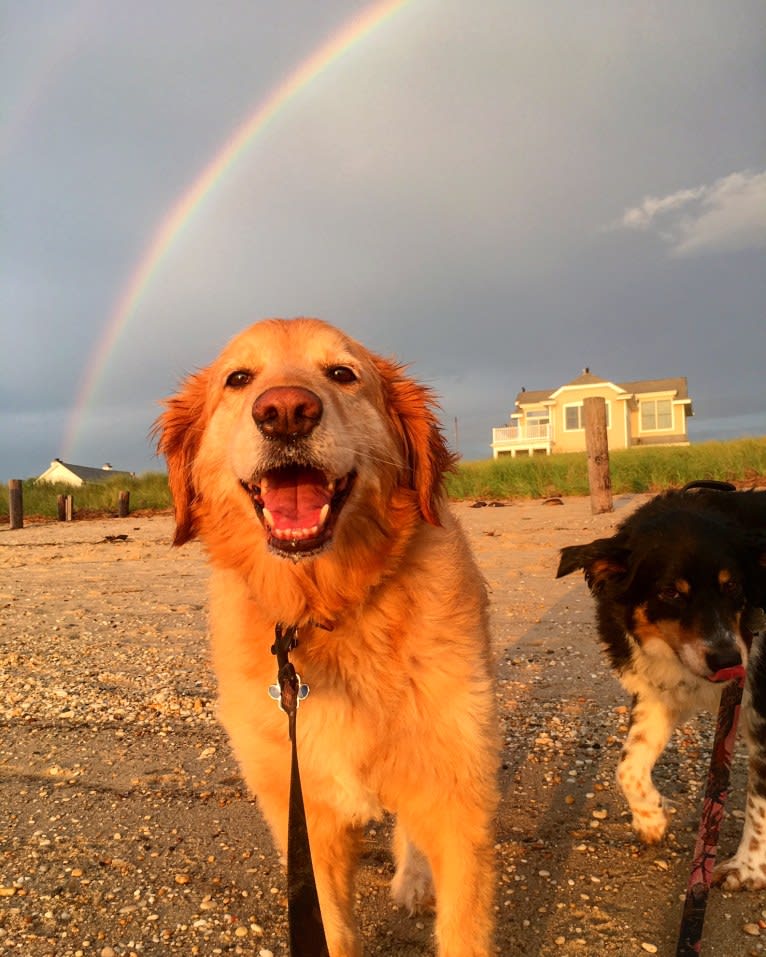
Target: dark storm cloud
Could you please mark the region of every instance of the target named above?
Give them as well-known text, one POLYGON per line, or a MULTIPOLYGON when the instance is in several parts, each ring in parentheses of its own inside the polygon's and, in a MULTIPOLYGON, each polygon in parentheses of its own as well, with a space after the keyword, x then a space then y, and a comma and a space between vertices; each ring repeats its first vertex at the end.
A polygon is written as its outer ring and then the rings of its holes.
MULTIPOLYGON (((762 61, 765 8, 754 2, 623 5, 413 0, 303 89, 257 138, 186 223, 162 261, 102 370, 74 451, 83 465, 110 461, 135 470, 158 466, 146 437, 158 404, 183 374, 207 362, 238 328, 265 315, 315 314, 336 322, 377 350, 411 362, 414 373, 440 391, 447 432, 457 423, 461 450, 468 458, 488 455, 492 426, 504 424, 520 386, 549 389, 570 380, 585 366, 613 380, 687 375, 695 409, 693 436, 766 432, 763 335, 766 132, 760 118, 766 85, 762 61)), ((365 5, 349 2, 226 3, 184 2, 7 4, 2 57, 9 121, 2 141, 3 273, 0 307, 5 318, 0 463, 6 477, 40 472, 54 455, 98 343, 161 221, 236 129, 294 69, 365 5)))

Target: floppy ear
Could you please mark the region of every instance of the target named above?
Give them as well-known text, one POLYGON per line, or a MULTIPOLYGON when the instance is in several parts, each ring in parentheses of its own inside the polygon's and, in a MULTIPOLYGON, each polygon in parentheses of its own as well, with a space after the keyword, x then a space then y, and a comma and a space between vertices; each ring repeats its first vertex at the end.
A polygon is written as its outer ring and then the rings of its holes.
POLYGON ((173 544, 179 546, 195 537, 197 530, 193 506, 197 497, 192 478, 193 465, 202 435, 206 416, 205 410, 208 380, 207 369, 187 377, 179 393, 165 400, 166 411, 158 418, 153 427, 153 434, 158 437, 158 451, 167 458, 169 484, 174 503, 176 528, 173 544))
POLYGON ((373 361, 383 381, 387 410, 405 449, 408 476, 403 484, 417 492, 417 499, 420 511, 424 519, 431 524, 439 525, 438 502, 443 486, 443 477, 445 472, 454 470, 458 457, 448 449, 434 410, 437 404, 434 393, 428 388, 403 375, 403 366, 374 355, 373 361))
POLYGON ((586 546, 568 546, 561 549, 561 557, 556 577, 560 578, 580 568, 584 570, 585 580, 592 592, 598 591, 609 581, 615 580, 625 575, 628 569, 629 550, 620 545, 613 538, 597 539, 586 546))

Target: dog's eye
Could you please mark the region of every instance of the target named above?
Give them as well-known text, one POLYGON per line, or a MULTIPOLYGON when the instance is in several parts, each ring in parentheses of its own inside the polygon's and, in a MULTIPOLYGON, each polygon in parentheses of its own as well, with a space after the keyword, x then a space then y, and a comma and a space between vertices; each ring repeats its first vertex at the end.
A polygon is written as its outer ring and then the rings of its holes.
POLYGON ((327 375, 330 380, 342 384, 347 384, 357 381, 357 377, 354 371, 348 366, 339 365, 337 366, 332 366, 327 369, 327 375))
POLYGON ((249 371, 243 370, 238 370, 229 374, 226 380, 226 386, 235 389, 240 389, 246 387, 252 380, 253 376, 249 371))
POLYGON ((730 579, 721 583, 721 589, 724 594, 730 597, 736 598, 740 596, 741 590, 739 583, 735 580, 730 579))
POLYGON ((678 590, 671 585, 660 590, 658 594, 660 601, 667 603, 677 603, 682 597, 678 590))

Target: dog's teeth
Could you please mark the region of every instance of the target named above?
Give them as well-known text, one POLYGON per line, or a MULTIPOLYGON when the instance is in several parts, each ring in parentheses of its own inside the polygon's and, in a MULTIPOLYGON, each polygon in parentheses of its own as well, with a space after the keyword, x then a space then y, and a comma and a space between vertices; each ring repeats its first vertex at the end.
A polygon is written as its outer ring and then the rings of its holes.
POLYGON ((269 483, 267 477, 263 476, 258 483, 254 483, 253 486, 254 490, 258 491, 259 488, 262 495, 268 490, 269 483))
POLYGON ((264 519, 269 527, 273 529, 274 523, 273 514, 264 506, 262 512, 264 519))
POLYGON ((329 514, 330 510, 330 504, 325 504, 322 508, 320 512, 320 516, 318 525, 314 527, 317 528, 322 527, 325 523, 329 514))
POLYGON ((330 495, 334 494, 336 486, 336 480, 332 478, 327 484, 327 489, 330 495))
POLYGON ((274 538, 292 543, 295 543, 307 539, 315 538, 320 533, 321 525, 315 525, 309 528, 300 528, 282 529, 272 528, 271 533, 274 538))

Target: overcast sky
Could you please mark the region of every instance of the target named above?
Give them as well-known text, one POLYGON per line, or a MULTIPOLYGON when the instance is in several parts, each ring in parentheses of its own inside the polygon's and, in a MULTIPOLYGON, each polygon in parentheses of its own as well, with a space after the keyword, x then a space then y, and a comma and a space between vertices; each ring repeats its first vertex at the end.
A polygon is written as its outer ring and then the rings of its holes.
POLYGON ((695 414, 689 427, 693 441, 766 433, 766 56, 766 5, 760 0, 665 0, 630 4, 617 0, 407 0, 290 97, 209 190, 161 258, 106 358, 96 354, 131 282, 168 215, 246 120, 359 13, 381 4, 327 0, 2 0, 0 51, 2 232, 0 236, 0 480, 39 474, 62 452, 72 462, 142 471, 162 467, 147 436, 159 404, 185 373, 208 363, 232 334, 261 317, 307 314, 328 319, 377 351, 410 362, 413 374, 440 394, 445 428, 466 459, 490 457, 491 427, 505 424, 518 389, 552 389, 573 379, 585 368, 613 382, 687 375, 695 414), (75 408, 94 366, 99 372, 82 415, 75 408))

